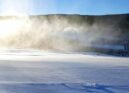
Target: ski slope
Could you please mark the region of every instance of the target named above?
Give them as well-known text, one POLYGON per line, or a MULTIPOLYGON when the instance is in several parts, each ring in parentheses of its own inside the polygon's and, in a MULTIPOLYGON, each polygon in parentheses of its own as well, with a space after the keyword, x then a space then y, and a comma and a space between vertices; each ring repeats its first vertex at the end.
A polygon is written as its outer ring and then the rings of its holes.
POLYGON ((38 51, 35 51, 17 50, 2 50, 4 51, 0 51, 0 93, 129 93, 129 58, 115 57, 110 56, 90 55, 86 54, 66 53, 65 54, 59 53, 42 52, 38 51))

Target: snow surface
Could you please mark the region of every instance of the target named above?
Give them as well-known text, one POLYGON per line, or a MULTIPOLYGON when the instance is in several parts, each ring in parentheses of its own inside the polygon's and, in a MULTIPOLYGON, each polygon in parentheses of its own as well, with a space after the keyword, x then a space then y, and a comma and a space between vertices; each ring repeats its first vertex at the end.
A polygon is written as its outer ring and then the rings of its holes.
POLYGON ((0 51, 0 93, 129 93, 129 58, 116 57, 95 55, 80 54, 70 53, 63 53, 65 54, 58 53, 42 52, 34 50, 21 50, 17 49, 13 50, 6 50, 6 49, 0 51))

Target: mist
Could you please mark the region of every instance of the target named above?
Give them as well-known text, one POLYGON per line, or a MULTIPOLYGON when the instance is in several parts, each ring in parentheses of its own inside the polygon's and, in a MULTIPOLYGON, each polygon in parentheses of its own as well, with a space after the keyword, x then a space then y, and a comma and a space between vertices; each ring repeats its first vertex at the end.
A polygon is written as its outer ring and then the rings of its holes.
POLYGON ((64 51, 62 52, 68 51, 72 51, 76 52, 92 50, 93 46, 98 45, 96 44, 102 45, 107 44, 118 45, 122 43, 120 42, 127 38, 129 34, 128 29, 129 31, 129 25, 128 20, 129 22, 129 16, 128 14, 114 15, 92 16, 80 15, 63 15, 59 14, 57 15, 47 15, 27 16, 2 16, 0 17, 0 46, 2 48, 9 48, 30 49, 36 49, 52 51, 64 51), (2 21, 6 23, 3 23, 1 23, 2 21), (7 26, 6 22, 5 21, 7 21, 7 26))

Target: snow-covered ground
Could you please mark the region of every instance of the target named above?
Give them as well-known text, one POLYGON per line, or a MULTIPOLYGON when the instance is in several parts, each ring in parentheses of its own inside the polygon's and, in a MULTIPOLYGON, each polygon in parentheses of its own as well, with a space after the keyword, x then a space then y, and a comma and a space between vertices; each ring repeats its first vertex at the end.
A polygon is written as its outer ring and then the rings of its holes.
POLYGON ((0 93, 129 93, 129 58, 116 57, 95 55, 89 55, 82 53, 84 54, 66 53, 64 54, 58 53, 42 52, 34 50, 6 50, 6 49, 0 51, 0 93))

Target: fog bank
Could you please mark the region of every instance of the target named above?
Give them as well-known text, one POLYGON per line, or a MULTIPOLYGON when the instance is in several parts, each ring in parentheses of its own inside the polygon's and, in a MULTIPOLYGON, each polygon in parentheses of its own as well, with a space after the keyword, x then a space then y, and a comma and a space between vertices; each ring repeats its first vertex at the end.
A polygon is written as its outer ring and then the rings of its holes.
POLYGON ((124 40, 128 39, 129 31, 129 15, 127 14, 122 14, 120 15, 109 15, 99 16, 69 15, 49 15, 29 16, 1 16, 0 19, 0 47, 9 48, 28 48, 45 50, 62 51, 85 51, 89 50, 92 46, 98 45, 106 45, 104 44, 111 45, 121 45, 123 40, 124 40))

